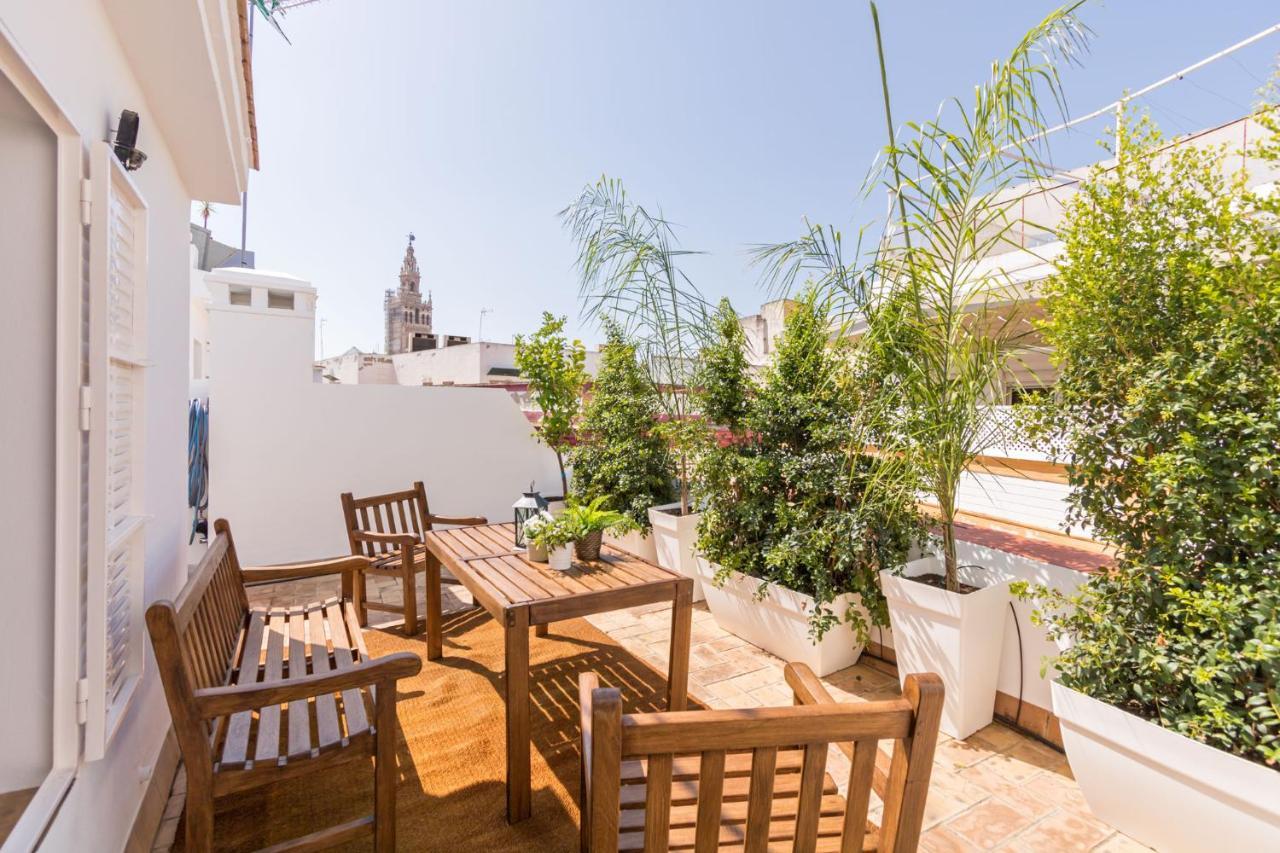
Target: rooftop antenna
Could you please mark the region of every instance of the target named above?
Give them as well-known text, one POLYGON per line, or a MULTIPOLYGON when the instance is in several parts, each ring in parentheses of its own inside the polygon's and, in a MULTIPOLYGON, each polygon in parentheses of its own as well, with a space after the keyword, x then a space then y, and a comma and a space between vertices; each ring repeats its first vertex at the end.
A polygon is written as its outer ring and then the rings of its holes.
POLYGON ((486 314, 493 313, 493 309, 487 308, 483 308, 479 310, 480 316, 477 338, 477 343, 482 342, 483 338, 483 323, 486 314))

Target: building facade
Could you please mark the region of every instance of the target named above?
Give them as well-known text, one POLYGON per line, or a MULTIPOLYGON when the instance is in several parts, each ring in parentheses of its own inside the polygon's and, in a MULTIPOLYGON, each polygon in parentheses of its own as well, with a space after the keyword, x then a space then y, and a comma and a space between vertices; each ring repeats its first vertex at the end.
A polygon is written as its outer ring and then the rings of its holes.
POLYGON ((399 286, 396 290, 387 289, 384 300, 385 322, 385 350, 388 355, 435 348, 435 337, 432 331, 432 299, 429 292, 424 302, 421 290, 421 275, 414 249, 414 235, 410 232, 399 276, 399 286))

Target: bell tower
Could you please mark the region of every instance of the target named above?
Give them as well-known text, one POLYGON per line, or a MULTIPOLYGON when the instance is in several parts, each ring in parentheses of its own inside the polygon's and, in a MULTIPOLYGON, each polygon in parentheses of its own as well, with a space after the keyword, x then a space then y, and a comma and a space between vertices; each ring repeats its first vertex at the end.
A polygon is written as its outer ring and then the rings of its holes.
POLYGON ((394 354, 434 348, 436 341, 432 329, 432 299, 429 293, 424 303, 421 291, 421 275, 414 248, 415 235, 409 232, 408 241, 399 275, 399 287, 395 290, 387 289, 384 300, 386 339, 386 353, 394 354))

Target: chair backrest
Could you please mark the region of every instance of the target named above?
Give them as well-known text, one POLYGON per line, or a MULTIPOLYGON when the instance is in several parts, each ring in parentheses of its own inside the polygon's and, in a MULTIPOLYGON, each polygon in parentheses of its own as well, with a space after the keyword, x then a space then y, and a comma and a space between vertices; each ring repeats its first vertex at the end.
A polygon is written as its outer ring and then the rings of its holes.
POLYGON ((722 842, 721 826, 731 809, 744 810, 741 801, 729 805, 726 762, 742 769, 749 755, 749 780, 731 779, 728 784, 746 788, 745 815, 736 813, 730 821, 744 827, 745 851, 766 850, 778 824, 771 824, 779 750, 803 750, 799 773, 787 776, 796 791, 793 850, 810 851, 816 849, 820 816, 830 825, 831 800, 824 786, 828 745, 837 744, 852 758, 840 839, 841 851, 861 851, 866 837, 870 794, 874 788, 884 804, 877 851, 910 851, 918 845, 944 690, 936 674, 907 676, 901 699, 853 704, 823 703, 784 708, 667 712, 623 715, 619 691, 583 684, 583 848, 598 853, 618 851, 621 807, 640 807, 638 792, 643 783, 644 850, 667 849, 673 794, 673 773, 686 801, 689 781, 696 774, 696 821, 689 844, 699 851, 717 849, 722 842), (877 743, 887 739, 895 744, 887 772, 877 779, 877 743), (628 779, 627 803, 621 802, 624 776, 628 779))
POLYGON ((341 495, 342 507, 352 553, 374 558, 396 552, 398 548, 392 544, 360 541, 353 534, 357 532, 413 535, 421 542, 426 531, 432 529, 424 484, 418 480, 410 490, 357 498, 349 492, 341 495))
POLYGON ((179 739, 185 754, 192 738, 203 737, 207 746, 209 730, 194 707, 194 691, 224 684, 228 679, 249 607, 229 525, 224 519, 215 521, 215 537, 175 602, 160 600, 149 606, 146 619, 161 678, 179 739))

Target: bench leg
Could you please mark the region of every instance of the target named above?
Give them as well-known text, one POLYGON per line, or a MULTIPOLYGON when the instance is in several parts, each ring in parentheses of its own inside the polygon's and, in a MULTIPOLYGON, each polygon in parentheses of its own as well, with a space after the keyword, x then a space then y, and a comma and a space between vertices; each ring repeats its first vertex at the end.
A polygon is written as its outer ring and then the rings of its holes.
POLYGON ((442 598, 441 565, 434 555, 428 552, 425 559, 426 572, 425 587, 426 604, 427 660, 433 660, 440 658, 442 654, 442 598))
POLYGON ((189 769, 185 808, 185 849, 194 853, 210 853, 213 849, 213 819, 214 811, 211 778, 193 779, 189 769))
MULTIPOLYGON (((404 549, 405 556, 402 562, 404 628, 406 636, 414 636, 418 630, 417 604, 415 576, 413 568, 413 557, 411 549, 404 549)), ((428 582, 428 591, 430 586, 428 582)))
POLYGON ((506 612, 505 641, 505 686, 507 758, 507 822, 513 824, 528 818, 531 813, 531 774, 529 694, 529 616, 527 607, 516 607, 506 612))
POLYGON ((668 711, 679 711, 687 709, 687 690, 690 654, 692 607, 692 579, 684 578, 677 586, 673 600, 672 622, 668 676, 668 711))
POLYGON ((549 632, 549 623, 543 623, 535 626, 535 635, 539 637, 546 637, 549 632))
POLYGON ((396 804, 396 764, 395 751, 397 724, 396 719, 396 682, 387 680, 378 686, 376 704, 376 727, 374 798, 374 848, 377 853, 394 853, 396 842, 395 810, 396 804))

